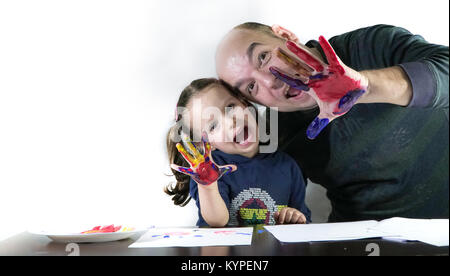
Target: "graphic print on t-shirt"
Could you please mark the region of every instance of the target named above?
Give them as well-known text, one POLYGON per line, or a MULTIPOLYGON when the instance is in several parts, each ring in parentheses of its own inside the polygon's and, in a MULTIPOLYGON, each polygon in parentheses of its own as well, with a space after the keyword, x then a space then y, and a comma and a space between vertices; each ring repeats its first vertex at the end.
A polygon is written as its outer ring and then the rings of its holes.
POLYGON ((247 190, 243 190, 231 201, 230 212, 230 218, 229 225, 270 224, 275 224, 273 214, 277 211, 287 206, 283 205, 278 206, 271 196, 265 191, 258 188, 250 188, 247 190))

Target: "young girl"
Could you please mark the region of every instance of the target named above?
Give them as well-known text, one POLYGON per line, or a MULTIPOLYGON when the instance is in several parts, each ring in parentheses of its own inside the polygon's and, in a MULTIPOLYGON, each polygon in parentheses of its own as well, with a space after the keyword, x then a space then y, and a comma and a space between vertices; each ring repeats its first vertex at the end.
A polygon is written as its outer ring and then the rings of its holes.
POLYGON ((170 185, 165 188, 165 192, 173 197, 174 204, 185 206, 191 198, 195 199, 199 212, 198 226, 220 227, 259 224, 310 223, 310 212, 305 203, 305 185, 300 169, 292 158, 281 152, 267 154, 259 153, 258 130, 255 117, 251 115, 237 116, 238 112, 252 105, 237 94, 225 83, 213 78, 195 80, 182 91, 176 107, 186 109, 176 114, 176 126, 171 128, 167 136, 167 147, 169 158, 177 183, 174 187, 170 185), (221 116, 206 116, 204 111, 209 108, 214 108, 221 116), (191 141, 192 137, 202 137, 202 141, 195 146, 191 141), (180 141, 180 135, 185 142, 185 147, 174 141, 180 141), (187 133, 183 133, 180 129, 188 129, 187 133))

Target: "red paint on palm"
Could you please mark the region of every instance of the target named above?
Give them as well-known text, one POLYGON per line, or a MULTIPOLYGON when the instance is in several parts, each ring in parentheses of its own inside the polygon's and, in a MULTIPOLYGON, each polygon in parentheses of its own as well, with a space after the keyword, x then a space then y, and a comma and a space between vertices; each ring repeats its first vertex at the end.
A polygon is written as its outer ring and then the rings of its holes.
POLYGON ((350 91, 355 90, 361 89, 360 80, 356 81, 349 77, 336 71, 334 68, 329 68, 329 75, 321 79, 317 80, 311 80, 307 85, 311 88, 313 88, 316 94, 321 101, 328 102, 341 99, 344 96, 350 91))
POLYGON ((196 173, 198 174, 198 180, 204 183, 208 183, 209 184, 216 181, 219 177, 219 171, 216 166, 213 165, 211 161, 207 161, 207 162, 200 163, 196 169, 196 173))

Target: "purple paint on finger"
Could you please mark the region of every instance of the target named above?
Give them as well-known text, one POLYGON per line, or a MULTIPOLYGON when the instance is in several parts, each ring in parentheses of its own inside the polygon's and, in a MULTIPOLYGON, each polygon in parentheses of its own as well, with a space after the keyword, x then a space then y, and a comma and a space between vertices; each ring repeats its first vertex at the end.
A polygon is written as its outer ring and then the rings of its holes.
POLYGON ((290 86, 291 87, 295 89, 305 91, 309 91, 310 88, 304 83, 301 80, 293 78, 281 72, 274 67, 270 67, 269 69, 270 71, 274 76, 290 86))
POLYGON ((365 94, 365 90, 357 89, 358 90, 353 90, 349 92, 340 99, 338 106, 339 110, 334 112, 333 113, 333 114, 338 115, 348 112, 355 103, 364 92, 365 94))
POLYGON ((323 75, 325 74, 320 73, 309 77, 310 80, 315 80, 327 78, 327 76, 323 75))
POLYGON ((307 137, 312 140, 313 139, 315 139, 320 132, 328 125, 329 121, 329 119, 327 118, 319 119, 321 118, 317 117, 315 119, 309 126, 306 133, 307 133, 307 137))

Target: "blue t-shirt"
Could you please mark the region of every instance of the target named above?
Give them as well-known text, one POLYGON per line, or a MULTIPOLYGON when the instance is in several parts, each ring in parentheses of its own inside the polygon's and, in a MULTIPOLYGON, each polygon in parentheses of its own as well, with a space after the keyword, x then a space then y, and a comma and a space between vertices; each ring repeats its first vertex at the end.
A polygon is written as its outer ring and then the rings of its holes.
MULTIPOLYGON (((275 224, 273 214, 285 207, 291 207, 296 209, 303 213, 310 223, 311 213, 305 203, 305 192, 306 188, 302 174, 298 166, 294 160, 286 154, 281 152, 277 152, 269 154, 258 154, 252 158, 248 158, 243 156, 227 154, 215 149, 212 153, 213 161, 219 165, 234 164, 237 166, 237 170, 231 173, 225 175, 218 180, 218 184, 219 192, 225 203, 229 211, 229 219, 228 226, 235 226, 257 224, 275 224)), ((198 184, 191 179, 190 184, 190 195, 196 202, 199 212, 198 226, 206 226, 208 225, 203 218, 200 211, 201 206, 198 196, 198 184)))

